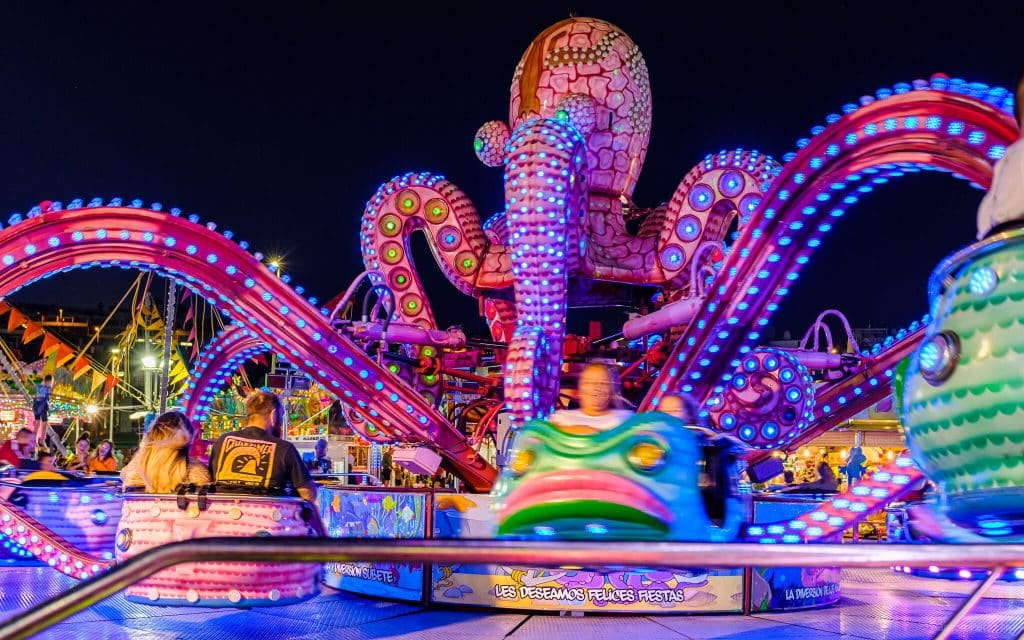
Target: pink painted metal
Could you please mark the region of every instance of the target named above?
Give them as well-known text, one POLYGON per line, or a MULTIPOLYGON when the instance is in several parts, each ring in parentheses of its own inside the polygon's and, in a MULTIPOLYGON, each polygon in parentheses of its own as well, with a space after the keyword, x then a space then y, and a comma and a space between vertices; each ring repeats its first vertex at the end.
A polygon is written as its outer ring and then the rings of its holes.
MULTIPOLYGON (((95 206, 64 211, 49 210, 0 231, 0 297, 56 272, 94 265, 151 269, 176 278, 263 339, 302 354, 297 363, 310 376, 353 406, 367 422, 417 440, 434 442, 446 456, 449 464, 473 487, 485 491, 494 478, 494 470, 467 445, 466 438, 417 393, 408 388, 346 338, 338 334, 322 314, 250 254, 214 230, 162 212, 131 207, 95 206)), ((194 416, 208 409, 210 399, 201 397, 189 401, 194 416)))

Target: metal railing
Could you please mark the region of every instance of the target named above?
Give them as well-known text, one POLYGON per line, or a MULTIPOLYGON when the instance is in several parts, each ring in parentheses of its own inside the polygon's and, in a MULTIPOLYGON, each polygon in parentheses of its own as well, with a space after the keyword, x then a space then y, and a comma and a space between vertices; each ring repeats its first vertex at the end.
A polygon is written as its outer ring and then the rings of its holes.
POLYGON ((316 563, 386 561, 404 563, 492 564, 552 567, 571 566, 594 567, 614 566, 665 567, 710 566, 724 568, 744 567, 753 564, 766 567, 841 566, 856 567, 925 566, 945 563, 991 569, 992 573, 982 582, 933 638, 945 640, 1008 567, 1024 566, 1024 544, 958 545, 845 545, 839 544, 765 545, 752 543, 598 542, 471 540, 379 540, 315 538, 231 538, 196 539, 163 545, 136 556, 107 573, 81 583, 0 626, 1 640, 18 640, 29 637, 166 568, 186 562, 220 562, 231 561, 316 563))

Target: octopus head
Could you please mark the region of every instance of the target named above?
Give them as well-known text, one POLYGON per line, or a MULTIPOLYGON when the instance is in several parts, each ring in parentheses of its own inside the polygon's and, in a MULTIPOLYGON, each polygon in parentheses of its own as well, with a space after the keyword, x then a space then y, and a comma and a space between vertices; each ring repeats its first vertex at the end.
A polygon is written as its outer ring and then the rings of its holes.
POLYGON ((510 132, 529 120, 538 118, 559 120, 575 127, 587 139, 590 190, 617 196, 631 196, 647 150, 651 123, 651 93, 646 65, 637 45, 620 29, 613 24, 596 19, 573 17, 547 28, 530 44, 516 68, 511 88, 509 126, 497 121, 488 122, 478 131, 475 144, 479 158, 490 167, 501 164, 510 132))

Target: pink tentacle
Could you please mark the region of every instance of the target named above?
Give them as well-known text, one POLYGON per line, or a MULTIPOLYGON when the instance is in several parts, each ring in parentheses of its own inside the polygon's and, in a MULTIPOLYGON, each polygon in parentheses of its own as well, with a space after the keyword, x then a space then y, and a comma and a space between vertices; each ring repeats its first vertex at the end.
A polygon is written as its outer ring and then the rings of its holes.
POLYGON ((565 327, 571 229, 578 229, 580 217, 585 209, 586 147, 582 137, 574 128, 552 120, 530 120, 513 133, 505 176, 506 208, 513 253, 514 292, 518 327, 513 334, 506 364, 505 398, 515 420, 527 420, 550 413, 558 393, 565 327))
POLYGON ((63 538, 15 506, 0 500, 0 534, 27 550, 37 559, 65 574, 76 579, 86 579, 109 569, 112 562, 93 557, 72 545, 63 538))
POLYGON ((863 193, 888 180, 925 167, 946 170, 982 186, 991 180, 993 150, 1002 148, 1017 136, 1016 125, 999 106, 962 88, 958 92, 938 87, 949 79, 914 91, 905 88, 841 117, 830 118, 831 125, 816 131, 816 138, 800 142, 801 148, 773 183, 737 243, 743 250, 730 252, 722 269, 729 276, 708 296, 702 312, 691 322, 640 408, 647 408, 655 395, 678 388, 704 398, 722 388, 739 356, 749 352, 780 302, 836 218, 840 217, 863 193))
POLYGON ((367 204, 363 217, 361 243, 365 268, 382 272, 386 284, 396 293, 399 315, 405 320, 433 328, 437 326, 430 304, 411 258, 409 239, 413 231, 422 230, 443 273, 454 286, 467 295, 476 295, 478 287, 501 288, 511 285, 510 265, 501 256, 508 251, 504 246, 491 244, 482 229, 478 212, 464 192, 444 178, 426 173, 409 173, 395 178, 381 186, 367 204), (480 284, 481 266, 487 264, 487 277, 480 284))

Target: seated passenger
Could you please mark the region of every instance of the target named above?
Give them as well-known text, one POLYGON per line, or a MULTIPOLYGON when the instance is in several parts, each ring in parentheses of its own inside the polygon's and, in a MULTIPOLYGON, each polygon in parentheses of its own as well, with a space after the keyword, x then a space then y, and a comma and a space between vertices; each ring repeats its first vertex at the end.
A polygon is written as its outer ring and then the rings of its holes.
POLYGON ((7 464, 17 468, 23 467, 25 461, 30 461, 36 447, 35 433, 31 430, 26 428, 22 428, 17 431, 14 438, 10 440, 5 440, 0 446, 0 465, 7 464))
POLYGON ((103 440, 98 446, 95 454, 89 461, 88 470, 94 472, 116 472, 118 469, 117 460, 113 453, 113 443, 109 440, 103 440))
POLYGON ((90 434, 87 432, 83 432, 76 442, 76 446, 75 453, 68 458, 65 462, 65 469, 69 471, 86 472, 89 470, 90 449, 90 434))
POLYGON ((52 472, 56 471, 55 459, 52 453, 44 449, 38 452, 37 462, 41 471, 48 471, 52 472))
POLYGON ((810 481, 799 484, 792 485, 783 489, 782 492, 793 493, 804 493, 833 492, 838 491, 839 481, 831 467, 826 461, 823 460, 818 462, 816 469, 817 477, 810 481))
POLYGON ((288 495, 288 485, 302 498, 308 501, 315 501, 317 486, 293 444, 281 439, 284 412, 280 399, 275 394, 257 390, 246 398, 246 427, 223 435, 212 446, 210 454, 210 470, 217 484, 232 485, 248 489, 261 489, 271 494, 288 495))
POLYGON ((552 424, 564 427, 582 427, 600 431, 605 431, 615 428, 632 415, 632 411, 621 408, 622 404, 617 374, 610 368, 602 363, 592 362, 583 368, 578 383, 579 409, 571 410, 559 410, 552 413, 547 419, 552 424))
MULTIPOLYGON (((999 232, 1017 227, 1024 226, 1024 137, 1021 137, 1006 149, 1003 158, 995 165, 992 183, 977 212, 978 240, 999 232)), ((1024 132, 1024 78, 1023 74, 1016 87, 1015 106, 1015 116, 1022 135, 1024 132)))
POLYGON ((700 417, 700 406, 691 396, 682 394, 670 394, 662 397, 657 406, 657 410, 675 417, 691 428, 696 428, 709 436, 713 436, 717 433, 708 428, 707 419, 700 417))
POLYGON ((193 432, 190 421, 182 412, 169 411, 157 417, 150 426, 142 441, 138 452, 121 472, 125 486, 143 486, 148 493, 174 493, 180 484, 208 484, 211 480, 209 472, 202 463, 188 458, 188 446, 191 441, 193 432))
POLYGON ((333 469, 333 461, 327 456, 328 442, 326 438, 320 438, 315 445, 315 458, 309 462, 309 468, 312 472, 325 474, 330 473, 333 469))

